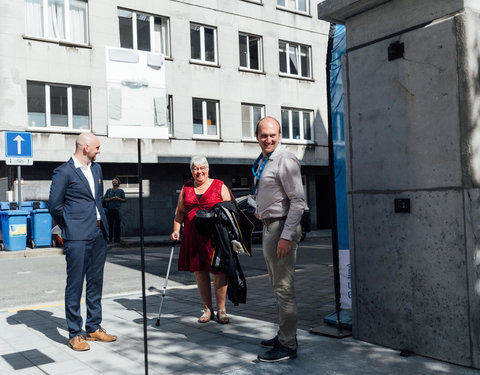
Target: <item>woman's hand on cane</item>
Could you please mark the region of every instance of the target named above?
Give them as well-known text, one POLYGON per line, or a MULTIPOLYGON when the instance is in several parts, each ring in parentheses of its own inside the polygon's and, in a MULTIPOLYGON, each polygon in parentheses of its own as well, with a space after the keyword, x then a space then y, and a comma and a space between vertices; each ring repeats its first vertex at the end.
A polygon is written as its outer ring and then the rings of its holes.
POLYGON ((174 241, 178 241, 180 237, 179 234, 179 232, 174 231, 170 236, 171 240, 174 241))

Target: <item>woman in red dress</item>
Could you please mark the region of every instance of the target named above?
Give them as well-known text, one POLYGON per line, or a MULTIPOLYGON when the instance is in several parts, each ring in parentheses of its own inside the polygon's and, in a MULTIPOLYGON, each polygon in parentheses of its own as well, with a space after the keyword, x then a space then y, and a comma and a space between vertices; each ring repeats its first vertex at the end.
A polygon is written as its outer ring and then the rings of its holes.
POLYGON ((207 159, 203 156, 193 156, 190 163, 191 172, 194 180, 186 182, 180 193, 176 209, 171 240, 178 240, 182 222, 184 226, 178 264, 178 270, 194 272, 200 296, 204 305, 203 315, 197 320, 201 323, 205 323, 214 318, 210 280, 210 273, 213 273, 214 288, 217 307, 217 322, 224 324, 229 322, 225 307, 227 288, 227 276, 218 271, 212 270, 210 263, 214 250, 210 238, 199 233, 196 228, 195 221, 195 215, 198 210, 210 209, 216 204, 222 201, 231 200, 230 191, 221 180, 209 179, 209 168, 207 159))

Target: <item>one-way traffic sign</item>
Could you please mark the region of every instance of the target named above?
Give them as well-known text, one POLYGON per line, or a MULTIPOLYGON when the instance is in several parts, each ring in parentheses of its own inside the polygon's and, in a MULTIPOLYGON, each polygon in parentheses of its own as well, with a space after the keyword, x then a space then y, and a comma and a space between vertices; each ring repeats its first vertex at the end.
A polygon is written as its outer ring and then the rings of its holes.
POLYGON ((32 133, 22 132, 5 132, 5 159, 7 165, 33 165, 32 133))

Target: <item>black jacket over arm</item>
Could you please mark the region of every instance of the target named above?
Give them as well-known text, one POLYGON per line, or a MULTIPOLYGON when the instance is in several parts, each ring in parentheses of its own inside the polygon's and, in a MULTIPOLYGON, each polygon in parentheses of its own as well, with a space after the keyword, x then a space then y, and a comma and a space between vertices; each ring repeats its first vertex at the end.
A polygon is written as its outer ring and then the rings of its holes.
POLYGON ((252 234, 254 226, 246 216, 233 201, 225 201, 215 205, 211 210, 215 213, 214 228, 211 236, 214 248, 214 253, 211 262, 212 268, 219 269, 227 275, 228 279, 227 297, 235 305, 246 302, 247 288, 246 281, 238 259, 237 251, 233 248, 232 241, 237 241, 237 248, 241 246, 243 252, 251 256, 252 234))

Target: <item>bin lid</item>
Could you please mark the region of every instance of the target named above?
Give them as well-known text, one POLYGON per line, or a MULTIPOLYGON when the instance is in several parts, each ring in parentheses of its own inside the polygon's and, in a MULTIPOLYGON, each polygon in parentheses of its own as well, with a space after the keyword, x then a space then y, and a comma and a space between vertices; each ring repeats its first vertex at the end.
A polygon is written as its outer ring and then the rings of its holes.
POLYGON ((28 216, 29 214, 29 212, 21 210, 3 210, 5 211, 0 211, 0 215, 17 216, 28 216))
POLYGON ((16 208, 16 202, 13 202, 4 201, 0 202, 0 210, 10 210, 12 206, 16 208))
POLYGON ((30 208, 33 207, 33 209, 46 208, 48 207, 44 201, 22 201, 22 207, 30 208))

